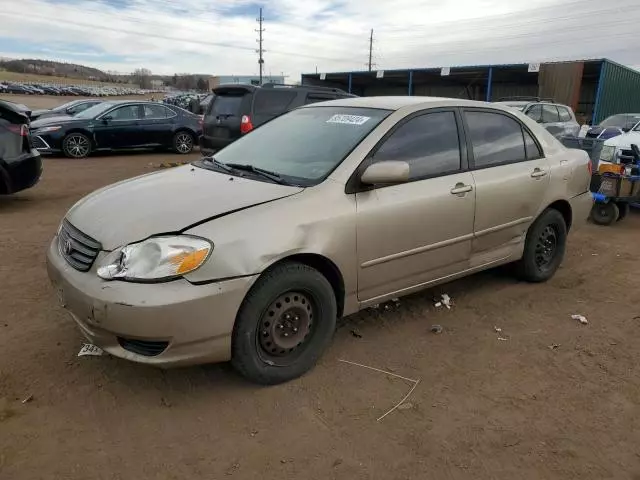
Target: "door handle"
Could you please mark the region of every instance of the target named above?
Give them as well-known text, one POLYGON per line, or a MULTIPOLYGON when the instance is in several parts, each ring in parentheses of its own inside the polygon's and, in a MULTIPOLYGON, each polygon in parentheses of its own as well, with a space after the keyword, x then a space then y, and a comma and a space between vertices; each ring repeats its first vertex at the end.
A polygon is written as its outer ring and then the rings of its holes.
POLYGON ((473 187, 470 185, 466 185, 462 183, 457 183, 454 188, 450 190, 450 193, 456 195, 464 194, 473 190, 473 187))
POLYGON ((538 168, 537 168, 531 173, 531 177, 533 178, 537 178, 542 177, 547 175, 547 172, 538 168))

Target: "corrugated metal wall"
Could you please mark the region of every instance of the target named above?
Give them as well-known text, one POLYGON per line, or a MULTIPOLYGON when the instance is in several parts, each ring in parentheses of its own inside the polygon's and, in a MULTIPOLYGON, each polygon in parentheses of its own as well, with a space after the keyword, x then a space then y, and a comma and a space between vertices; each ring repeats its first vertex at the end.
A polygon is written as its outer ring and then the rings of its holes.
POLYGON ((603 70, 600 76, 600 84, 598 90, 594 115, 594 122, 596 123, 611 115, 618 113, 633 113, 640 112, 640 72, 635 71, 609 61, 604 61, 602 66, 603 70))
POLYGON ((571 106, 574 111, 578 108, 584 66, 583 62, 568 62, 564 63, 547 63, 541 65, 538 80, 539 89, 538 96, 542 98, 549 98, 559 103, 571 106))
POLYGON ((492 86, 491 101, 498 101, 503 98, 512 97, 535 97, 538 93, 538 87, 536 84, 526 85, 514 83, 496 83, 494 82, 492 86))

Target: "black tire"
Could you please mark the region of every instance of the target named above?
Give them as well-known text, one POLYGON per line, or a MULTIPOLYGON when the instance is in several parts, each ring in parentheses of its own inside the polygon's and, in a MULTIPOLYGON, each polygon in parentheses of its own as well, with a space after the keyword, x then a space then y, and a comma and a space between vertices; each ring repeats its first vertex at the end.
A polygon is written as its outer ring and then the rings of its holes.
POLYGON ((622 220, 629 214, 630 210, 630 204, 626 202, 619 202, 615 205, 617 205, 619 212, 618 216, 617 221, 621 221, 622 220))
POLYGON ((91 140, 85 135, 78 132, 68 134, 63 140, 62 147, 64 155, 70 158, 82 159, 88 157, 91 152, 91 140))
POLYGON ((620 215, 619 207, 612 201, 605 203, 594 203, 591 212, 591 218, 593 222, 599 225, 607 226, 611 225, 617 221, 620 215))
POLYGON ((244 377, 256 383, 267 385, 283 383, 301 376, 312 368, 332 339, 336 327, 337 304, 333 288, 325 277, 315 269, 299 263, 283 263, 264 273, 246 296, 237 316, 232 339, 232 365, 244 377), (291 336, 287 339, 287 330, 291 336))
POLYGON ((530 227, 526 236, 525 245, 522 259, 516 265, 518 276, 525 281, 537 283, 546 281, 554 275, 562 262, 565 253, 567 236, 567 227, 564 218, 560 212, 554 209, 546 209, 530 227))
POLYGON ((181 154, 188 154, 192 152, 195 146, 196 140, 193 134, 187 131, 183 130, 175 133, 173 140, 173 149, 176 153, 181 154))

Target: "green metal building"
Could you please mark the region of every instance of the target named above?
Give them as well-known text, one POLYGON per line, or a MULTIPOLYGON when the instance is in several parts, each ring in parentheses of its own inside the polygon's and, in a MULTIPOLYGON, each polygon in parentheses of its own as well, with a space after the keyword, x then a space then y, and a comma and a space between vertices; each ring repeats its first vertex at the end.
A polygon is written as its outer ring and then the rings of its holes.
POLYGON ((611 115, 618 113, 640 113, 640 72, 606 59, 596 59, 536 64, 518 64, 424 68, 378 71, 362 71, 302 74, 301 84, 339 88, 354 94, 364 96, 393 95, 416 95, 461 98, 486 101, 498 101, 505 98, 520 96, 549 98, 572 107, 581 121, 592 121, 596 123, 611 115))

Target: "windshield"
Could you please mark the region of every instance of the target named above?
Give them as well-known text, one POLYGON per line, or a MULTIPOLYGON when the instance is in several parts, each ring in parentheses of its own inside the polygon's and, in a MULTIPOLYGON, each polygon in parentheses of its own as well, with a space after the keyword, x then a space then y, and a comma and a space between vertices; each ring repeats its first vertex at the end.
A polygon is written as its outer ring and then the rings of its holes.
POLYGON ((632 128, 640 121, 640 114, 619 114, 608 117, 599 124, 600 127, 607 127, 632 128))
POLYGON ((75 115, 75 119, 89 119, 94 118, 104 112, 108 110, 114 106, 114 104, 107 102, 103 103, 100 103, 89 108, 75 115))
POLYGON ((392 112, 386 110, 331 106, 302 108, 283 115, 265 124, 216 153, 214 158, 222 163, 248 165, 277 174, 290 183, 308 186, 317 184, 323 179, 385 118, 392 112))

